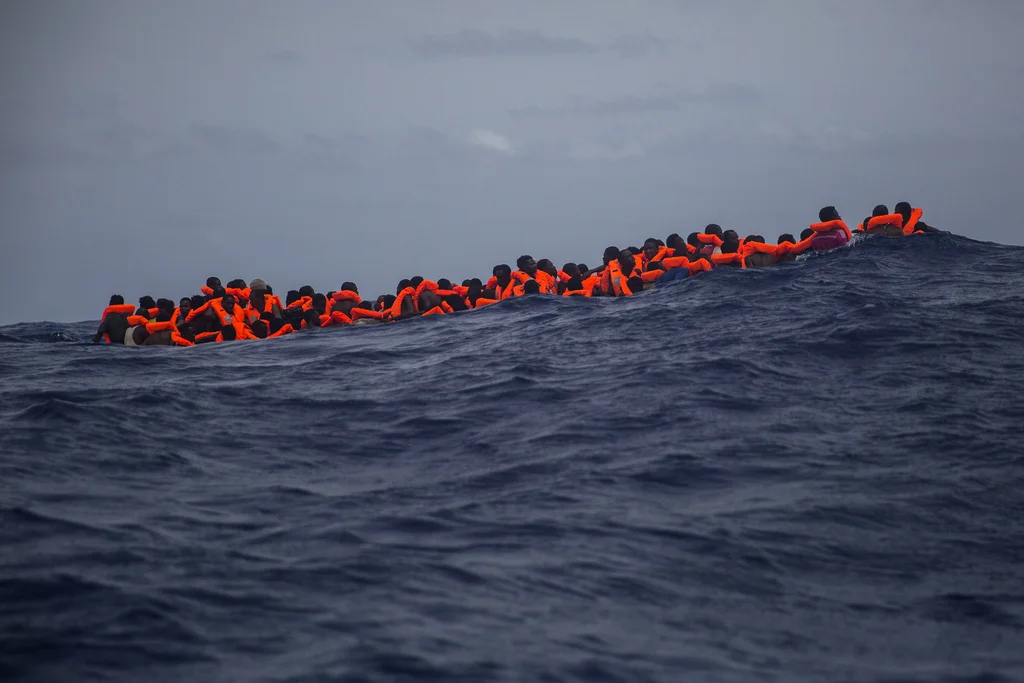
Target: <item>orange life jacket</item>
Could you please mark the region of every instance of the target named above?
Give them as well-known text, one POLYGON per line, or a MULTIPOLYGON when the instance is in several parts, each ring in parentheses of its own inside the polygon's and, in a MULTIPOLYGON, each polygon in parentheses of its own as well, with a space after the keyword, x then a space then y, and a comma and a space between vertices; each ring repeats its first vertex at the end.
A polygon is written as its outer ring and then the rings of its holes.
POLYGON ((890 225, 902 229, 903 225, 903 218, 901 214, 889 214, 881 216, 872 217, 864 228, 865 231, 869 232, 873 229, 890 225))
MULTIPOLYGON (((402 314, 402 303, 406 297, 415 296, 416 290, 411 287, 407 287, 399 292, 390 310, 390 317, 395 320, 399 319, 402 314)), ((415 311, 415 298, 413 301, 415 311)))
POLYGON ((320 316, 320 327, 323 328, 340 325, 349 325, 353 322, 351 318, 343 312, 339 310, 320 316))
POLYGON ((389 314, 388 312, 370 310, 359 308, 355 308, 351 310, 350 316, 353 322, 362 319, 366 319, 385 320, 389 314))
POLYGON ((839 219, 809 225, 810 229, 817 233, 822 232, 827 232, 838 229, 843 230, 846 235, 848 240, 852 238, 852 233, 843 220, 839 219))
POLYGON ((304 311, 309 311, 312 307, 312 297, 304 296, 299 299, 293 302, 288 307, 287 305, 287 310, 298 308, 300 308, 304 311))
MULTIPOLYGON (((120 305, 110 305, 105 308, 101 316, 101 324, 109 314, 119 314, 127 316, 131 316, 136 310, 135 306, 128 304, 124 304, 120 305)), ((105 333, 103 336, 105 343, 111 343, 111 339, 109 333, 105 333)))
POLYGON ((742 268, 745 268, 745 264, 742 255, 739 251, 735 253, 729 253, 713 254, 709 257, 714 265, 737 265, 742 268))
POLYGON ((917 224, 923 215, 923 210, 919 208, 913 208, 909 219, 902 227, 904 235, 910 235, 914 233, 917 224))
POLYGON ((289 324, 286 323, 276 332, 269 334, 267 338, 274 338, 279 337, 295 332, 294 328, 289 324))

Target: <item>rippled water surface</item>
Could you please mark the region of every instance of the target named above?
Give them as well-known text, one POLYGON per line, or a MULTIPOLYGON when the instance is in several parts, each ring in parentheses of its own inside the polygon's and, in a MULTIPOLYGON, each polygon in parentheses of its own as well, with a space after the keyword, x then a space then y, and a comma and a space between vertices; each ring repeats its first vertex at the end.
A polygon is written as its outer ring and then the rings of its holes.
POLYGON ((326 329, 270 341, 175 349, 88 345, 95 324, 33 323, 0 330, 0 681, 1020 681, 1024 671, 1024 251, 942 234, 904 240, 869 239, 850 248, 762 271, 718 271, 621 301, 527 297, 471 312, 361 329, 326 329))

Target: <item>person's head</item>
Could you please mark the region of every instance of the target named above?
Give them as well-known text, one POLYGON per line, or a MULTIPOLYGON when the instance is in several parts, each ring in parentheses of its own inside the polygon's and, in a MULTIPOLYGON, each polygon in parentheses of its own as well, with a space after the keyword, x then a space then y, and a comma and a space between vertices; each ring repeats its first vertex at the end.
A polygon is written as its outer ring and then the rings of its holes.
POLYGON ((905 224, 909 221, 911 216, 912 210, 912 206, 907 202, 898 202, 894 208, 894 212, 902 216, 905 224))
POLYGON ((139 302, 139 307, 145 309, 156 308, 156 303, 153 297, 148 295, 140 297, 139 302))
POLYGON ((419 286, 425 279, 421 276, 415 276, 410 279, 410 286, 414 288, 418 288, 419 286))
POLYGON ((400 293, 404 290, 408 288, 414 287, 409 279, 402 279, 396 287, 396 295, 400 293))
POLYGON ((568 262, 563 265, 562 271, 571 278, 580 276, 581 272, 578 265, 572 262, 568 262))
POLYGON ((269 334, 273 334, 277 332, 287 324, 283 318, 274 318, 269 321, 269 334))
POLYGON ((300 297, 312 297, 315 293, 314 288, 310 285, 305 285, 300 287, 298 291, 300 297))
POLYGON ((498 264, 492 270, 492 274, 501 286, 506 286, 511 279, 512 268, 507 264, 498 264))
POLYGON ((195 331, 190 323, 184 323, 177 325, 178 335, 189 341, 194 342, 195 338, 195 331))
POLYGON ((795 240, 792 234, 788 233, 784 233, 779 235, 777 242, 777 244, 791 243, 795 243, 795 240))
POLYGON ((645 240, 642 251, 645 256, 648 260, 653 259, 657 254, 660 247, 658 240, 652 237, 645 240))
POLYGON ((539 294, 540 290, 539 283, 533 279, 529 279, 523 284, 523 288, 524 294, 539 294))
POLYGON ((516 262, 517 269, 532 277, 537 272, 537 264, 531 255, 521 255, 516 262))
POLYGON ((215 276, 207 277, 206 286, 211 289, 215 290, 222 287, 221 280, 215 276))
POLYGON ((108 306, 124 305, 125 301, 123 295, 115 294, 110 297, 108 306))
POLYGON ((536 262, 536 269, 541 271, 549 275, 554 278, 557 278, 558 272, 552 261, 549 259, 542 259, 536 262))
POLYGON ((814 235, 814 230, 809 228, 805 228, 800 234, 800 240, 802 241, 814 235))
POLYGON ((636 276, 632 276, 627 280, 627 284, 631 292, 635 294, 641 292, 644 288, 644 284, 641 278, 636 276))
POLYGON ((834 206, 828 205, 819 210, 818 215, 820 222, 824 223, 836 220, 840 220, 840 215, 834 206))
POLYGON ((722 233, 721 238, 723 241, 721 248, 722 253, 735 253, 739 247, 739 238, 738 233, 734 230, 727 230, 722 233))
POLYGON ((301 297, 298 290, 289 290, 286 294, 286 306, 290 306, 301 299, 301 297))
POLYGON ((872 212, 872 217, 876 217, 889 215, 889 209, 884 205, 880 204, 875 207, 872 212))
POLYGON ((446 278, 441 278, 436 281, 439 290, 452 290, 452 284, 450 280, 446 278))
POLYGON ((605 249, 602 257, 603 263, 606 266, 619 258, 621 250, 615 246, 610 246, 605 249))
POLYGON ((224 341, 232 341, 237 339, 236 331, 233 325, 229 324, 222 327, 220 331, 224 341))
POLYGON ((724 239, 724 234, 722 228, 717 224, 712 223, 705 226, 704 233, 707 234, 712 234, 724 239))
POLYGON ((631 249, 626 248, 620 251, 618 258, 618 261, 623 273, 627 274, 632 273, 636 266, 635 257, 631 249))
POLYGON ((252 323, 251 328, 254 335, 261 339, 267 338, 269 331, 266 321, 261 320, 257 320, 252 323))

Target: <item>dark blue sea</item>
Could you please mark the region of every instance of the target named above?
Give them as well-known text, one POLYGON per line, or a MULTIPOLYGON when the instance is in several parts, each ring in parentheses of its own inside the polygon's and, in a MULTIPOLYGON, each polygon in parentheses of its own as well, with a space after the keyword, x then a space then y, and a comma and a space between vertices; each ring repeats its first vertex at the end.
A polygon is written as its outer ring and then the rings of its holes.
POLYGON ((128 348, 85 343, 97 324, 31 323, 0 330, 0 680, 69 682, 574 681, 994 682, 1024 680, 1024 250, 942 234, 903 239, 869 238, 849 248, 761 271, 722 270, 616 301, 528 297, 474 311, 374 327, 320 330, 279 339, 191 348, 128 348))

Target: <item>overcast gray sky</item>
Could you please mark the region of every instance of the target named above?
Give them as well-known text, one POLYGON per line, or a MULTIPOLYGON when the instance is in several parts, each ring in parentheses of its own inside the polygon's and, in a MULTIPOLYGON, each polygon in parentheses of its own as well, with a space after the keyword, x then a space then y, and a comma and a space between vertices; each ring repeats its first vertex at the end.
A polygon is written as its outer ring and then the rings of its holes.
POLYGON ((927 222, 974 238, 1024 244, 1017 204, 1024 172, 1024 3, 1016 0, 755 1, 583 0, 376 0, 372 2, 244 0, 6 0, 0 7, 0 227, 2 234, 0 322, 95 319, 112 293, 177 297, 195 293, 208 275, 266 279, 280 293, 307 283, 324 292, 352 279, 366 296, 392 290, 400 277, 480 277, 521 254, 596 263, 607 244, 639 244, 645 237, 690 232, 710 222, 769 237, 806 228, 822 205, 832 203, 853 224, 878 204, 907 200, 924 208, 927 222))

